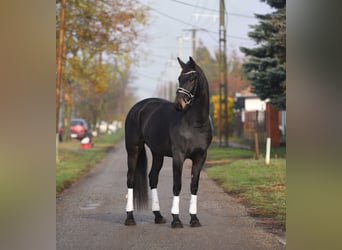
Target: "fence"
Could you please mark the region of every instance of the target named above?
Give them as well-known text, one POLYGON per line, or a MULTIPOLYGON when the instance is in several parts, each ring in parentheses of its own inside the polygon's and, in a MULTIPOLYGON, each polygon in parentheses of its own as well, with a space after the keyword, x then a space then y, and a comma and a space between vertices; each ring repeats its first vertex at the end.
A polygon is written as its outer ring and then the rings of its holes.
MULTIPOLYGON (((253 111, 235 110, 234 113, 233 132, 233 136, 247 139, 253 141, 254 139, 254 134, 258 132, 259 142, 265 142, 267 137, 266 122, 266 111, 253 111)), ((286 112, 279 111, 279 127, 280 143, 286 143, 286 112)))

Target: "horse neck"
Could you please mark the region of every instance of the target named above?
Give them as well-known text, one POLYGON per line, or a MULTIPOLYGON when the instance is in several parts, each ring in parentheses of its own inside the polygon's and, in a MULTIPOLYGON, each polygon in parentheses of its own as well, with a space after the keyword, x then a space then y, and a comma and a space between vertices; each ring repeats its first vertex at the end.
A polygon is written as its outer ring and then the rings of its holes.
POLYGON ((205 77, 201 77, 199 83, 199 92, 197 97, 194 101, 193 105, 193 109, 196 117, 196 122, 201 123, 205 123, 208 121, 209 115, 209 92, 208 83, 205 77))

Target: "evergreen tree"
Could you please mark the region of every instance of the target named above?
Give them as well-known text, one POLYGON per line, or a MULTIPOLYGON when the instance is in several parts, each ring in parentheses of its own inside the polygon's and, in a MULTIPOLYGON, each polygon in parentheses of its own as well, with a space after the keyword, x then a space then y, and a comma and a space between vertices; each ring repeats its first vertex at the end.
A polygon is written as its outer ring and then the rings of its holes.
POLYGON ((251 49, 240 47, 241 51, 248 57, 248 61, 243 64, 243 68, 246 72, 248 78, 251 82, 253 92, 257 94, 262 100, 269 98, 272 105, 275 109, 282 110, 286 110, 286 0, 261 0, 276 9, 273 13, 262 15, 256 13, 256 17, 260 20, 259 24, 251 26, 254 30, 248 33, 249 37, 256 41, 258 47, 251 49))

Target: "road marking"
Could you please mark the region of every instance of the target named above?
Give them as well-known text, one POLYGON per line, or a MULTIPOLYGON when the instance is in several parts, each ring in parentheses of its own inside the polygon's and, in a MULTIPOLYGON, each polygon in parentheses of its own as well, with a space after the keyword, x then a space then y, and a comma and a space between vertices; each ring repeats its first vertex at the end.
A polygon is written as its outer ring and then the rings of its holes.
POLYGON ((88 210, 95 209, 101 204, 99 203, 90 203, 92 204, 88 204, 82 207, 78 207, 82 210, 88 210))

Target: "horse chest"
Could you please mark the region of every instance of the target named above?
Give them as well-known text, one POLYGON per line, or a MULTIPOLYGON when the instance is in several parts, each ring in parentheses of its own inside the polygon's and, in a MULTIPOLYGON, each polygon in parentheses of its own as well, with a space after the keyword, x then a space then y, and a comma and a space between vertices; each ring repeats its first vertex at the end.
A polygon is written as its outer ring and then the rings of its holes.
POLYGON ((179 132, 179 137, 178 139, 175 135, 174 142, 174 143, 179 145, 177 146, 181 148, 185 151, 190 153, 193 149, 198 148, 206 149, 208 147, 209 143, 208 138, 208 134, 196 128, 187 128, 189 129, 184 129, 179 132))

